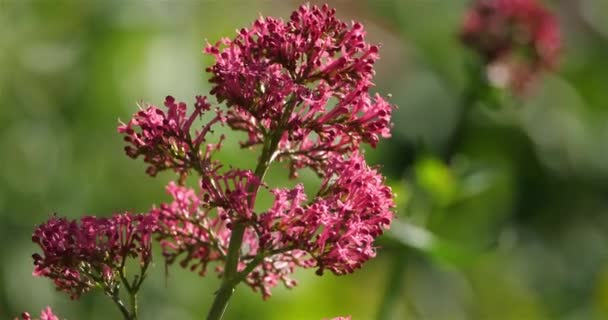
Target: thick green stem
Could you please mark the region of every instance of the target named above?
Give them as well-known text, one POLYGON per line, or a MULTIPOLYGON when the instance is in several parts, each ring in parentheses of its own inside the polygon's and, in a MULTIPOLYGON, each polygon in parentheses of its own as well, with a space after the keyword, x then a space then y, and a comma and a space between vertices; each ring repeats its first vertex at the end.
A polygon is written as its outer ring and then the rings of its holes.
POLYGON ((137 292, 129 292, 130 296, 131 312, 131 318, 132 320, 136 320, 138 316, 138 309, 137 292))
MULTIPOLYGON (((218 320, 222 319, 223 315, 236 286, 244 277, 238 271, 238 264, 240 256, 240 251, 246 226, 243 222, 235 222, 232 231, 226 259, 222 284, 220 288, 216 293, 212 306, 207 316, 207 320, 218 320)), ((282 130, 277 130, 264 145, 262 152, 255 170, 255 174, 261 182, 275 156, 276 151, 282 134, 282 130)), ((250 190, 251 197, 248 205, 253 209, 259 185, 250 190)))
POLYGON ((222 319, 224 313, 227 306, 228 302, 232 295, 234 291, 234 287, 231 287, 222 285, 217 292, 212 306, 208 314, 207 319, 210 320, 222 319))

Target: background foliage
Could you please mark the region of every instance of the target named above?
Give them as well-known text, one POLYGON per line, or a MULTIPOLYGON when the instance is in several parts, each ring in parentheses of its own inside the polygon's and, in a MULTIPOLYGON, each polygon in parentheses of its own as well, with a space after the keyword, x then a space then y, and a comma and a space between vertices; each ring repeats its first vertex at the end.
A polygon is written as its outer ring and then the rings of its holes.
MULTIPOLYGON (((245 287, 240 289, 230 304, 226 319, 316 319, 352 313, 354 319, 604 319, 608 318, 608 101, 605 97, 608 80, 608 43, 607 2, 603 0, 558 1, 546 2, 558 16, 564 33, 564 55, 559 73, 545 76, 533 95, 522 100, 504 98, 500 107, 479 104, 462 120, 460 94, 466 81, 465 64, 472 56, 458 44, 457 34, 467 1, 419 0, 343 1, 329 2, 343 19, 364 21, 372 42, 382 43, 381 60, 377 68, 377 91, 392 94, 392 102, 400 106, 394 116, 394 137, 366 154, 372 163, 380 164, 398 196, 399 221, 383 240, 379 256, 350 277, 317 276, 311 271, 298 273, 300 285, 293 290, 278 289, 266 303, 245 287), (447 164, 438 155, 455 148, 456 156, 447 164), (461 139, 451 139, 461 120, 465 129, 461 139)), ((145 175, 142 161, 132 161, 123 155, 121 138, 116 134, 117 118, 128 119, 139 99, 160 104, 166 94, 188 101, 209 91, 204 70, 212 61, 201 53, 206 38, 213 42, 252 22, 259 14, 285 17, 300 4, 292 1, 215 1, 207 0, 141 1, 54 1, 0 0, 0 243, 0 318, 7 319, 25 310, 37 311, 48 304, 68 319, 114 319, 119 314, 100 292, 84 296, 78 304, 55 292, 50 281, 31 277, 31 230, 54 212, 71 217, 87 214, 107 215, 121 210, 146 211, 152 204, 168 199, 163 190, 168 174, 154 180, 145 175)), ((143 319, 201 319, 219 282, 213 276, 203 279, 181 269, 171 269, 167 277, 162 263, 158 262, 144 288, 141 307, 143 319)), ((235 166, 252 166, 255 154, 239 150, 233 139, 220 155, 235 166)), ((278 184, 288 184, 278 166, 270 178, 278 184)), ((307 183, 316 183, 311 174, 307 183)))

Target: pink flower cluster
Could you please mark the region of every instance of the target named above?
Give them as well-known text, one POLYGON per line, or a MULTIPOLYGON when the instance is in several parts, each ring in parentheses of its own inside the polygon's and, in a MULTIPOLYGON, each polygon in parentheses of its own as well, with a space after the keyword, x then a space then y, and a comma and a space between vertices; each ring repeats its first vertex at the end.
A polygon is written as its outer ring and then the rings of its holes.
POLYGON ((129 122, 118 127, 118 132, 125 135, 124 140, 129 144, 125 148, 126 154, 133 159, 143 155, 144 161, 149 164, 147 173, 154 177, 157 172, 167 169, 172 169, 180 174, 192 169, 203 170, 210 164, 205 162, 208 158, 210 152, 220 147, 223 137, 220 138, 220 142, 216 145, 211 144, 207 146, 205 155, 200 155, 200 146, 205 140, 206 134, 210 132, 212 124, 225 121, 220 112, 216 110, 216 116, 211 120, 200 131, 196 130, 192 136, 191 128, 197 117, 201 117, 204 111, 210 111, 210 106, 205 97, 197 96, 194 111, 187 116, 187 105, 183 102, 176 102, 172 96, 167 96, 164 103, 167 110, 166 112, 152 105, 137 112, 129 122))
MULTIPOLYGON (((41 311, 41 314, 39 320, 59 320, 59 317, 54 314, 50 307, 47 307, 41 311)), ((24 312, 21 316, 21 319, 17 318, 14 320, 34 320, 28 312, 24 312)))
POLYGON ((205 51, 215 57, 216 63, 206 70, 212 74, 210 81, 214 86, 211 92, 221 102, 225 101, 230 108, 226 116, 228 125, 235 130, 245 131, 248 135, 248 140, 242 143, 243 147, 261 144, 269 137, 271 132, 281 131, 278 158, 290 160, 293 177, 299 168, 310 167, 322 176, 330 153, 345 153, 357 150, 361 141, 375 146, 380 138, 390 136, 390 118, 393 107, 379 95, 372 96, 367 92, 372 86, 373 66, 378 58, 378 46, 368 44, 365 40, 365 31, 360 23, 347 24, 335 18, 335 11, 326 5, 322 7, 303 5, 286 21, 269 17, 259 19, 248 29, 241 29, 234 39, 224 39, 214 45, 208 45, 205 51))
MULTIPOLYGON (((209 264, 214 262, 225 261, 231 233, 231 226, 232 220, 249 218, 248 222, 253 223, 256 216, 248 207, 243 210, 234 211, 234 206, 248 200, 243 198, 231 204, 230 199, 248 193, 248 185, 236 183, 229 189, 223 189, 215 181, 198 191, 171 183, 166 189, 173 199, 173 202, 161 204, 158 208, 153 208, 150 213, 158 219, 159 225, 158 235, 165 260, 168 265, 172 264, 179 258, 179 265, 192 271, 197 270, 201 276, 205 275, 209 264), (217 210, 215 215, 210 214, 212 209, 217 210), (240 216, 234 216, 235 212, 239 212, 240 216)), ((256 290, 261 290, 265 298, 270 296, 270 289, 280 281, 289 287, 296 285, 294 281, 288 278, 289 274, 293 273, 296 264, 300 265, 301 253, 291 252, 280 256, 276 256, 272 259, 264 258, 259 267, 244 279, 246 283, 256 290)), ((249 228, 245 234, 243 239, 245 250, 242 261, 239 266, 239 271, 245 270, 246 265, 260 253, 260 247, 257 235, 253 228, 249 228)), ((216 271, 222 276, 223 270, 221 264, 217 264, 216 271)), ((234 172, 229 172, 228 176, 233 176, 234 172)))
MULTIPOLYGON (((369 93, 379 48, 366 42, 363 26, 358 23, 347 24, 337 19, 332 8, 303 5, 287 21, 271 18, 260 18, 248 29, 241 29, 234 39, 225 39, 204 49, 217 60, 208 70, 211 74, 212 92, 219 102, 227 102, 227 111, 214 110, 216 114, 201 125, 196 120, 212 108, 205 97, 197 95, 194 110, 188 111, 185 103, 166 96, 163 109, 150 105, 134 114, 128 123, 121 123, 117 131, 124 136, 126 154, 132 158, 143 157, 149 176, 169 168, 179 174, 179 180, 168 184, 167 191, 173 200, 154 207, 145 215, 118 214, 108 218, 84 217, 77 221, 53 217, 35 230, 32 240, 42 248, 42 254, 34 254, 34 274, 52 279, 59 290, 69 293, 74 299, 96 286, 102 287, 128 317, 117 289, 124 284, 133 300, 150 262, 152 237, 158 239, 167 265, 177 263, 204 276, 211 262, 223 280, 222 288, 231 290, 241 281, 268 299, 273 287, 280 283, 289 288, 297 284, 290 277, 298 267, 316 269, 320 276, 326 269, 338 275, 351 273, 376 254, 374 240, 392 223, 393 194, 378 171, 368 166, 359 150, 362 142, 375 147, 381 138, 390 136, 392 106, 380 96, 369 93), (263 145, 255 171, 225 167, 211 157, 222 146, 223 135, 216 144, 205 144, 217 124, 247 133, 248 139, 241 146, 263 145), (321 190, 309 201, 301 184, 292 189, 269 188, 262 179, 273 161, 289 161, 292 177, 296 177, 299 169, 309 167, 322 178, 321 190), (130 286, 124 275, 125 260, 139 257, 141 271, 130 286), (255 205, 260 191, 269 191, 274 197, 274 203, 263 211, 255 205), (197 188, 185 187, 186 178, 193 171, 201 176, 197 188)), ((49 309, 43 315, 49 319, 52 314, 49 309)))
MULTIPOLYGON (((297 267, 316 268, 319 275, 328 270, 338 275, 351 273, 376 254, 373 242, 390 224, 394 205, 392 193, 376 170, 368 166, 359 151, 361 141, 375 146, 380 138, 390 136, 390 118, 393 107, 378 95, 372 98, 368 92, 374 72, 373 65, 378 58, 378 47, 365 42, 365 32, 359 23, 347 24, 336 19, 334 9, 304 5, 293 13, 289 21, 262 17, 249 29, 242 29, 233 40, 225 39, 214 45, 208 45, 205 51, 216 57, 216 63, 207 70, 212 73, 213 94, 228 105, 225 117, 219 113, 192 140, 188 134, 193 117, 200 115, 198 107, 191 116, 186 116, 185 105, 176 113, 172 97, 165 103, 170 111, 168 116, 151 106, 149 114, 141 111, 127 124, 118 130, 127 134, 127 153, 133 157, 143 153, 153 172, 171 167, 182 173, 193 168, 201 174, 199 186, 195 190, 172 183, 166 188, 173 200, 152 209, 151 213, 159 222, 158 235, 167 265, 175 262, 204 276, 210 263, 219 262, 215 269, 222 277, 234 224, 245 226, 237 269, 242 281, 267 299, 278 282, 292 288, 297 282, 289 277, 297 267), (231 169, 220 172, 220 164, 204 171, 191 164, 197 157, 199 142, 213 124, 224 121, 234 130, 247 132, 248 139, 242 146, 263 145, 262 153, 269 152, 271 156, 267 161, 290 160, 293 177, 302 167, 310 167, 323 177, 322 188, 309 202, 302 185, 290 189, 270 189, 276 200, 267 211, 254 212, 259 189, 267 189, 257 171, 231 169), (131 129, 137 126, 141 128, 140 134, 131 129)), ((205 164, 211 163, 211 152, 201 156, 205 164)))
POLYGON ((477 51, 489 66, 489 78, 498 84, 510 87, 516 91, 522 91, 540 70, 555 68, 559 56, 561 43, 559 27, 554 16, 535 0, 477 0, 466 16, 461 34, 461 38, 466 45, 477 51))
POLYGON ((351 273, 369 259, 375 256, 374 239, 382 233, 389 226, 393 216, 392 209, 394 205, 390 188, 385 185, 383 177, 375 170, 369 167, 361 155, 357 153, 344 160, 340 155, 330 159, 328 172, 317 197, 311 203, 307 204, 302 184, 293 189, 273 189, 276 199, 272 208, 260 216, 261 234, 260 238, 263 245, 274 250, 281 250, 287 248, 295 248, 307 252, 314 259, 318 274, 322 274, 325 268, 337 275, 351 273))
POLYGON ((53 217, 36 229, 31 240, 42 248, 42 255, 37 253, 33 255, 35 268, 34 275, 47 277, 53 280, 58 290, 67 292, 74 300, 98 285, 105 287, 112 287, 116 285, 118 273, 128 257, 139 258, 142 266, 151 263, 151 244, 152 236, 158 226, 154 216, 148 215, 117 214, 107 218, 88 216, 82 217, 79 221, 53 217))
POLYGON ((297 283, 289 277, 297 267, 316 268, 319 275, 326 269, 338 275, 352 272, 375 255, 374 239, 390 225, 394 205, 390 188, 385 185, 383 177, 375 170, 369 167, 359 153, 355 153, 347 159, 337 155, 328 161, 328 170, 317 197, 308 204, 303 186, 299 185, 292 189, 272 189, 275 199, 273 206, 265 212, 257 215, 250 207, 240 208, 243 203, 248 204, 250 185, 247 183, 233 183, 230 190, 223 189, 222 183, 210 182, 198 192, 172 183, 166 188, 174 200, 150 211, 158 219, 162 249, 169 265, 182 255, 180 264, 205 274, 208 263, 225 260, 230 236, 230 224, 234 218, 249 225, 243 240, 243 252, 239 271, 244 270, 249 263, 259 257, 261 263, 244 279, 247 284, 266 298, 270 296, 270 289, 280 282, 291 288, 297 283), (213 207, 219 212, 215 215, 209 215, 213 207))

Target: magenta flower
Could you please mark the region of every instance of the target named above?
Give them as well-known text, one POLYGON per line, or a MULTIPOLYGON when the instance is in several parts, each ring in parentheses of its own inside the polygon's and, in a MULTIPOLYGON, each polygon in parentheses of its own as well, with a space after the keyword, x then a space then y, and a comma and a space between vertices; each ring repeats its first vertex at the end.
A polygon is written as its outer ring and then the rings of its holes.
MULTIPOLYGON (((59 320, 59 317, 54 314, 50 307, 47 307, 41 311, 41 314, 39 320, 59 320)), ((33 320, 33 319, 29 313, 25 312, 21 314, 21 320, 33 320)), ((17 317, 15 320, 19 320, 17 317)))
POLYGON ((122 267, 128 257, 139 258, 140 264, 144 270, 151 261, 151 237, 156 228, 155 216, 147 215, 117 214, 108 218, 101 218, 90 216, 82 217, 79 221, 53 217, 36 229, 31 240, 42 248, 42 255, 37 253, 33 255, 34 263, 34 275, 47 277, 53 280, 58 290, 69 293, 72 299, 76 299, 96 286, 101 285, 105 288, 112 288, 117 285, 122 267))
POLYGON ((559 56, 561 43, 559 27, 555 17, 535 0, 477 0, 466 15, 461 35, 463 42, 478 53, 484 60, 488 67, 488 77, 495 85, 509 87, 520 93, 524 91, 532 79, 543 69, 552 69, 556 67, 559 56))
POLYGON ((292 190, 282 189, 274 189, 276 199, 272 208, 260 217, 263 230, 260 241, 273 250, 293 248, 307 252, 315 262, 312 266, 317 267, 317 273, 321 275, 326 268, 337 275, 351 273, 369 259, 375 256, 376 251, 372 241, 389 226, 393 216, 392 210, 394 206, 392 191, 384 183, 384 179, 378 172, 367 165, 360 154, 356 153, 345 159, 337 155, 329 161, 329 170, 316 199, 305 205, 306 197, 301 184, 292 190))
MULTIPOLYGON (((269 210, 260 214, 253 212, 251 207, 243 208, 228 201, 247 203, 251 184, 239 182, 219 182, 222 178, 203 184, 200 192, 171 183, 167 189, 175 201, 152 210, 151 214, 157 217, 160 223, 159 233, 163 250, 167 263, 171 264, 181 255, 180 264, 204 275, 209 263, 225 261, 231 232, 230 225, 235 218, 247 223, 248 227, 243 237, 243 249, 238 271, 246 270, 249 265, 253 266, 243 279, 247 285, 267 298, 271 295, 271 289, 281 282, 289 288, 297 284, 290 276, 297 267, 316 268, 319 275, 327 268, 338 275, 352 272, 377 253, 372 242, 390 225, 394 205, 391 189, 384 184, 384 179, 378 172, 367 165, 360 154, 356 153, 346 159, 336 155, 328 161, 330 168, 324 180, 318 198, 306 205, 307 198, 301 185, 293 189, 272 189, 276 200, 269 210), (225 212, 242 212, 237 216, 225 212), (210 214, 214 208, 218 210, 214 215, 210 214), (229 191, 222 186, 231 186, 229 191)), ((250 176, 241 171, 228 171, 229 178, 250 176)), ((222 277, 223 269, 220 263, 216 269, 222 277)))
POLYGON ((210 81, 214 86, 211 93, 230 107, 226 116, 228 125, 233 129, 247 132, 249 138, 241 144, 245 147, 256 145, 270 139, 278 143, 277 159, 290 160, 293 177, 299 168, 310 167, 322 176, 330 153, 343 153, 357 150, 361 141, 375 146, 380 137, 390 137, 390 117, 393 107, 378 95, 371 97, 368 93, 374 73, 373 66, 378 58, 378 46, 365 43, 365 31, 360 23, 347 24, 338 20, 333 9, 304 5, 292 14, 289 21, 271 18, 260 18, 248 29, 241 29, 233 40, 224 39, 216 44, 207 46, 206 52, 214 56, 217 62, 207 70, 212 74, 210 81), (277 136, 271 137, 271 132, 282 132, 277 136))
POLYGON ((225 121, 220 112, 216 110, 216 116, 209 121, 206 125, 199 130, 192 131, 192 126, 197 117, 202 116, 203 112, 210 110, 210 106, 205 97, 197 96, 194 111, 188 115, 186 103, 176 102, 173 97, 167 96, 164 104, 168 112, 151 105, 137 112, 127 124, 121 124, 118 128, 118 132, 125 135, 124 139, 129 145, 125 147, 126 154, 133 159, 143 155, 144 162, 148 163, 147 173, 154 177, 157 172, 167 169, 172 169, 179 173, 184 173, 190 169, 195 169, 201 171, 206 170, 209 165, 210 153, 221 146, 222 136, 218 144, 211 144, 207 146, 205 154, 200 154, 201 145, 205 140, 206 134, 210 132, 213 125, 225 121))
POLYGON ((215 58, 215 64, 206 70, 211 73, 212 95, 228 106, 226 112, 216 111, 216 115, 198 130, 192 129, 195 119, 211 108, 205 98, 199 97, 192 113, 170 96, 165 100, 166 112, 152 105, 136 113, 128 123, 120 126, 118 131, 125 135, 127 155, 133 158, 142 156, 149 166, 147 172, 153 176, 161 170, 172 169, 180 175, 178 183, 172 182, 166 187, 172 201, 152 208, 149 214, 157 223, 156 233, 167 265, 177 263, 204 276, 210 264, 223 280, 210 313, 216 320, 235 286, 242 282, 268 299, 273 287, 281 283, 290 288, 297 284, 291 277, 297 267, 316 268, 319 275, 328 270, 338 275, 350 273, 377 254, 373 241, 388 228, 393 216, 393 194, 378 171, 368 166, 359 150, 363 142, 375 147, 381 138, 390 137, 392 105, 379 95, 369 94, 380 47, 366 43, 364 27, 359 23, 346 23, 337 19, 333 8, 303 5, 286 21, 273 18, 260 18, 248 29, 241 29, 233 39, 224 39, 214 45, 207 45, 205 51, 215 58), (262 146, 255 170, 225 168, 212 157, 222 143, 203 145, 207 136, 218 123, 247 134, 243 147, 262 146), (308 200, 302 185, 289 189, 270 189, 262 179, 274 161, 288 161, 292 177, 296 177, 299 169, 311 168, 324 180, 315 198, 308 200), (269 190, 275 197, 274 203, 264 210, 255 205, 260 191, 269 190), (193 189, 184 186, 186 176, 193 171, 200 175, 199 185, 193 189))

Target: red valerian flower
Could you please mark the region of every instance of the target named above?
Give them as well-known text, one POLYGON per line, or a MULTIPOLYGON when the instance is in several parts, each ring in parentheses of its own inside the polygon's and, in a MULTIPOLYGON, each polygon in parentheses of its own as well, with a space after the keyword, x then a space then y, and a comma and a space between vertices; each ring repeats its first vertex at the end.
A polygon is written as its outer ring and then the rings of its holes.
POLYGON ((217 60, 210 69, 213 96, 229 106, 225 114, 220 112, 200 131, 191 136, 192 120, 210 107, 201 97, 193 114, 186 116, 186 105, 167 97, 167 114, 153 106, 136 114, 132 120, 118 129, 126 136, 128 154, 133 157, 143 155, 151 174, 170 168, 185 176, 187 172, 195 170, 201 175, 200 184, 193 189, 171 182, 166 189, 173 199, 152 209, 150 213, 158 222, 157 234, 167 266, 176 262, 204 276, 210 263, 215 263, 215 270, 221 277, 225 276, 224 263, 238 255, 230 269, 228 282, 244 283, 268 298, 273 287, 280 283, 289 288, 297 283, 290 277, 297 267, 316 268, 319 274, 328 269, 336 274, 351 273, 376 254, 373 242, 390 224, 394 205, 391 192, 378 172, 368 166, 359 151, 361 143, 377 144, 380 138, 390 136, 392 105, 379 95, 371 96, 373 66, 378 57, 378 47, 367 43, 362 25, 358 23, 347 24, 336 19, 333 8, 303 5, 287 21, 271 18, 259 18, 250 29, 241 29, 233 40, 225 39, 205 49, 217 60), (230 128, 248 134, 244 147, 261 144, 263 148, 256 171, 231 168, 220 173, 222 166, 210 158, 219 145, 209 145, 203 155, 199 149, 206 135, 215 123, 227 123, 230 128), (301 184, 292 189, 270 189, 276 200, 268 210, 256 212, 256 200, 260 190, 270 190, 262 181, 266 169, 276 160, 289 160, 293 177, 300 168, 310 167, 324 179, 319 193, 308 203, 301 184), (234 237, 239 250, 229 250, 234 237))
POLYGON ((143 156, 145 162, 149 164, 146 172, 154 177, 157 172, 167 169, 172 169, 179 173, 184 173, 190 169, 203 170, 208 164, 210 153, 221 146, 222 136, 219 143, 208 145, 204 155, 200 154, 201 144, 205 141, 205 137, 215 123, 221 123, 225 120, 220 112, 216 110, 216 116, 209 121, 203 128, 192 133, 192 126, 197 117, 201 117, 204 111, 209 111, 211 107, 205 97, 197 96, 194 111, 188 115, 186 103, 182 102, 176 102, 172 96, 167 96, 164 103, 167 110, 166 112, 152 105, 137 112, 129 122, 118 127, 118 132, 125 135, 124 139, 129 145, 125 147, 126 154, 132 158, 143 156))
MULTIPOLYGON (((41 314, 39 320, 59 320, 59 317, 54 314, 50 307, 47 307, 41 311, 41 314)), ((29 313, 25 312, 21 314, 21 320, 33 320, 33 319, 29 313)), ((14 319, 19 320, 19 318, 14 319)))
POLYGON ((260 242, 272 250, 279 251, 291 248, 308 252, 315 263, 310 265, 317 268, 317 273, 321 275, 326 268, 338 275, 351 273, 369 259, 375 256, 374 239, 382 233, 389 226, 393 216, 392 210, 394 206, 393 196, 389 187, 385 185, 383 177, 375 170, 369 167, 361 155, 356 153, 345 159, 341 156, 336 156, 330 159, 328 172, 316 199, 311 204, 305 204, 306 198, 303 188, 300 184, 295 189, 274 189, 275 202, 272 208, 260 216, 261 231, 260 242))
POLYGON ((535 0, 476 0, 466 15, 461 33, 461 38, 465 44, 477 52, 484 60, 488 68, 488 78, 495 85, 512 88, 517 93, 523 92, 530 81, 543 69, 555 69, 559 56, 561 43, 559 27, 555 17, 535 0))
MULTIPOLYGON (((317 197, 309 205, 302 185, 298 185, 293 189, 272 189, 275 199, 271 208, 260 215, 252 211, 248 192, 251 188, 250 180, 239 178, 250 177, 243 171, 229 171, 225 178, 216 178, 202 184, 199 192, 170 183, 167 189, 175 201, 153 209, 150 213, 158 218, 161 244, 167 263, 171 264, 180 256, 182 266, 204 275, 209 263, 225 261, 231 232, 230 223, 239 218, 248 225, 243 238, 242 252, 237 272, 252 267, 243 279, 246 284, 266 298, 270 297, 272 288, 281 282, 289 289, 297 284, 290 277, 297 267, 316 268, 319 275, 326 269, 338 275, 351 273, 376 254, 373 242, 391 223, 394 205, 392 192, 384 183, 383 177, 374 169, 369 167, 360 153, 347 157, 336 155, 328 161, 328 171, 317 197), (238 203, 249 204, 245 210, 238 203), (213 209, 218 211, 211 215, 213 209)), ((221 263, 216 268, 220 276, 224 275, 221 263)))
POLYGON ((108 218, 89 216, 82 217, 79 221, 53 217, 36 229, 32 237, 32 241, 40 246, 43 254, 34 254, 34 275, 47 277, 53 280, 57 289, 69 293, 72 299, 76 299, 96 286, 101 285, 105 288, 112 288, 117 285, 121 267, 129 257, 139 258, 141 267, 145 269, 151 261, 151 238, 156 229, 156 222, 155 217, 148 215, 134 215, 125 213, 114 215, 108 218))
POLYGON ((280 140, 277 158, 291 161, 292 176, 296 175, 297 168, 310 167, 322 176, 330 153, 344 153, 356 150, 361 142, 375 146, 380 138, 390 136, 390 117, 393 107, 380 96, 370 96, 368 90, 372 86, 373 66, 378 58, 378 47, 365 42, 365 31, 360 23, 348 24, 337 19, 334 11, 326 5, 322 7, 303 5, 291 15, 289 21, 268 17, 259 19, 248 29, 241 29, 234 39, 224 39, 214 45, 208 45, 205 51, 215 57, 216 63, 206 70, 212 74, 210 81, 213 85, 212 94, 230 107, 225 118, 232 129, 248 132, 248 139, 241 145, 245 147, 259 144, 268 139, 280 140))

